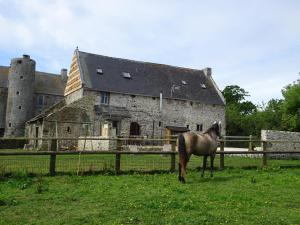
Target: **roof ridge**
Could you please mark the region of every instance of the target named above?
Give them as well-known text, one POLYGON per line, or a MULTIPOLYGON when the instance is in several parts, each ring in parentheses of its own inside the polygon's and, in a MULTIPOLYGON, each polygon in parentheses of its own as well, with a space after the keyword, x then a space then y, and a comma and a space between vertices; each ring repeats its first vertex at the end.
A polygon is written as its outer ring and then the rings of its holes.
POLYGON ((107 56, 93 53, 82 51, 80 51, 78 50, 79 53, 82 53, 92 55, 99 56, 116 60, 132 62, 143 64, 146 64, 156 66, 162 66, 177 69, 186 70, 194 72, 203 72, 203 70, 201 69, 197 69, 184 67, 180 66, 176 66, 168 64, 164 64, 160 63, 149 62, 138 60, 129 59, 116 57, 107 56))

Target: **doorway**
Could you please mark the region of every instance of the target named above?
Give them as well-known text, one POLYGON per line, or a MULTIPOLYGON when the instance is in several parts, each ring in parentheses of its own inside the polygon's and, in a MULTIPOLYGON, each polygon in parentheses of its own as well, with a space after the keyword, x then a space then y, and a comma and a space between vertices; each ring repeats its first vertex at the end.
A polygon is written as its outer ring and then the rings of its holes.
POLYGON ((130 125, 130 136, 139 136, 140 134, 140 125, 136 122, 132 122, 130 125))

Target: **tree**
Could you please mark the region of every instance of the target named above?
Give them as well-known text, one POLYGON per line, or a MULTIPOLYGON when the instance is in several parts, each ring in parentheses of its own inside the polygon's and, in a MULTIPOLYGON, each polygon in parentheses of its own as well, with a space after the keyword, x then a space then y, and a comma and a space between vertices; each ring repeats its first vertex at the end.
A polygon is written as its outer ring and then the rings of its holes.
POLYGON ((300 80, 298 80, 292 84, 288 85, 282 90, 282 94, 284 98, 284 100, 282 106, 283 115, 282 116, 282 127, 287 130, 294 131, 300 131, 300 80))
POLYGON ((245 97, 249 96, 249 93, 247 92, 242 88, 237 85, 229 85, 231 86, 226 86, 222 92, 223 96, 225 97, 227 105, 228 104, 237 104, 245 100, 245 97))
POLYGON ((226 131, 228 135, 249 135, 250 128, 253 128, 253 124, 248 116, 252 114, 257 111, 257 107, 251 102, 244 99, 249 95, 247 91, 237 85, 226 86, 222 92, 226 100, 226 131))

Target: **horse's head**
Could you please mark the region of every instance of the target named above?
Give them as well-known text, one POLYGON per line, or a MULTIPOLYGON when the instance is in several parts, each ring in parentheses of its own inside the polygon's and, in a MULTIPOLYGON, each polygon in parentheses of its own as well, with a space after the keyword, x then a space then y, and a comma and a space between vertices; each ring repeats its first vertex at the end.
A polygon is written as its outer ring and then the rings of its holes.
POLYGON ((217 136, 220 137, 221 135, 221 121, 215 121, 212 126, 211 129, 215 131, 217 136))

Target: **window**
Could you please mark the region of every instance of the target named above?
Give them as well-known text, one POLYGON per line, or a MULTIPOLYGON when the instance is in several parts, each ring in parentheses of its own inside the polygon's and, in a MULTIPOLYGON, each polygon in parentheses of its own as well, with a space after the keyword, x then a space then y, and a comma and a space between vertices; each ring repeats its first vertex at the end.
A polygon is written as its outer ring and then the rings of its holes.
POLYGON ((128 72, 124 72, 123 71, 122 76, 127 79, 131 79, 131 74, 128 72))
POLYGON ((68 125, 67 129, 67 133, 71 133, 71 129, 68 125))
POLYGON ((103 70, 101 68, 97 68, 99 69, 96 69, 97 74, 103 75, 101 74, 103 74, 103 70))
POLYGON ((109 93, 107 92, 101 92, 100 95, 100 103, 103 104, 109 104, 109 93))
POLYGON ((20 92, 18 91, 15 93, 18 95, 20 95, 20 92))
POLYGON ((20 76, 20 79, 23 79, 23 76, 20 76))
POLYGON ((187 85, 187 82, 183 80, 181 81, 183 85, 187 85))
POLYGON ((187 129, 189 129, 189 125, 186 125, 187 129))
POLYGON ((44 96, 42 95, 38 95, 37 101, 37 105, 39 106, 43 106, 44 104, 44 96))
POLYGON ((197 124, 197 131, 202 131, 203 129, 203 124, 197 124))
POLYGON ((4 130, 4 128, 0 128, 0 137, 3 137, 4 135, 5 128, 4 130))
POLYGON ((156 98, 154 97, 151 98, 154 100, 156 100, 156 98))
POLYGON ((160 120, 159 122, 159 127, 163 126, 162 125, 162 122, 160 120))
POLYGON ((206 89, 206 86, 203 82, 201 85, 202 89, 206 89))
POLYGON ((190 105, 193 106, 193 102, 191 100, 190 105))
POLYGON ((18 109, 21 109, 23 107, 19 106, 18 105, 18 109))
POLYGON ((11 125, 13 124, 9 123, 9 127, 11 127, 11 125))

